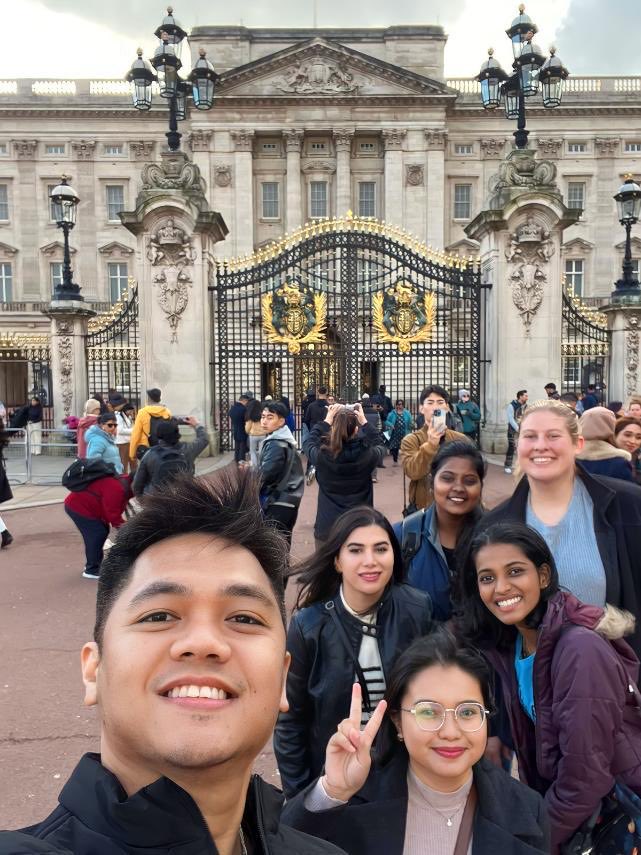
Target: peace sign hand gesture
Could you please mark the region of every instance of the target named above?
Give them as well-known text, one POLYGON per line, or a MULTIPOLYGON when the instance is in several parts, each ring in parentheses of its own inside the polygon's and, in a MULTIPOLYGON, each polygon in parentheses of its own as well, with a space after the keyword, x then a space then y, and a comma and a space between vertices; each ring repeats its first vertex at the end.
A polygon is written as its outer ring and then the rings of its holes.
POLYGON ((343 720, 331 738, 326 749, 325 772, 322 782, 326 793, 332 798, 347 802, 364 784, 371 768, 371 758, 370 749, 382 722, 387 706, 386 701, 380 701, 371 717, 362 731, 360 730, 362 710, 362 696, 360 684, 356 682, 353 686, 349 718, 343 720))

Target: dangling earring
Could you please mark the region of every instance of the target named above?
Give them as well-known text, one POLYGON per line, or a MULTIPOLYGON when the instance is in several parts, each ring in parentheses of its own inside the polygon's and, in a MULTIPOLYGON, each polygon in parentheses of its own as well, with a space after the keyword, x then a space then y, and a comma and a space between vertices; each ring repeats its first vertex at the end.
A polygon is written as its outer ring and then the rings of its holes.
POLYGON ((403 742, 404 740, 404 738, 401 732, 398 732, 397 735, 397 739, 399 742, 403 742))

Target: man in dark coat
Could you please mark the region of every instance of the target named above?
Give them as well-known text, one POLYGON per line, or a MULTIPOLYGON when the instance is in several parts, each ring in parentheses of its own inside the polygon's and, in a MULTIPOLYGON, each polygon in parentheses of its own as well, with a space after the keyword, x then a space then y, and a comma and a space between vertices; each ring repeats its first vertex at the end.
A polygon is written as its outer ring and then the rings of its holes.
POLYGON ((248 439, 245 427, 246 417, 246 406, 253 396, 248 392, 243 392, 235 403, 231 407, 228 414, 232 427, 232 431, 235 447, 234 459, 237 464, 244 463, 248 452, 248 439))
POLYGON ((284 688, 289 659, 285 645, 285 614, 282 569, 287 560, 282 540, 261 518, 254 477, 238 471, 208 482, 188 480, 146 497, 143 510, 124 526, 102 567, 98 592, 94 640, 84 645, 81 656, 86 705, 97 706, 101 722, 100 754, 85 754, 61 791, 58 806, 46 820, 20 832, 0 833, 0 855, 40 853, 68 855, 213 855, 230 852, 257 855, 341 855, 336 847, 280 824, 281 793, 252 773, 253 763, 271 734, 279 709, 287 709, 284 688))

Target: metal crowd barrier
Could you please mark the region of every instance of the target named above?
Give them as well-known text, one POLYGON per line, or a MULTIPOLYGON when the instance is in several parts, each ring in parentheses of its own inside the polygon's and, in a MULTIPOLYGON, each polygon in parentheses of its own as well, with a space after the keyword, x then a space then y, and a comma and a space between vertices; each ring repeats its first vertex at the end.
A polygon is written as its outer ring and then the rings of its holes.
POLYGON ((55 485, 61 483, 62 474, 77 455, 77 447, 75 431, 43 428, 39 430, 8 429, 9 443, 3 451, 9 483, 18 484, 31 483, 41 485, 55 485))

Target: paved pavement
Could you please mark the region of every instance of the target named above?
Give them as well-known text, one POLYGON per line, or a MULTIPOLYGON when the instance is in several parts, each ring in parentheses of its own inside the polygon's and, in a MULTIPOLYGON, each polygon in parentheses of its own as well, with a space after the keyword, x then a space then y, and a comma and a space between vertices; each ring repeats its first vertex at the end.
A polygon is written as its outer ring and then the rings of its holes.
MULTIPOLYGON (((83 643, 91 637, 95 600, 95 583, 81 578, 83 552, 80 538, 64 513, 60 502, 65 492, 58 486, 25 487, 15 488, 18 509, 9 510, 9 504, 2 505, 2 514, 16 541, 0 555, 0 727, 0 828, 12 828, 30 824, 45 816, 56 804, 58 791, 83 752, 98 750, 98 724, 95 710, 83 707, 78 653, 83 643)), ((402 504, 402 471, 387 458, 386 468, 379 470, 379 481, 375 488, 375 505, 391 519, 398 520, 402 504)), ((313 550, 313 527, 318 487, 307 488, 294 534, 293 557, 302 558, 313 550)), ((497 465, 490 465, 484 496, 487 505, 491 507, 511 492, 512 482, 497 465)), ((256 763, 257 770, 269 780, 279 782, 272 750, 268 744, 256 763)), ((198 468, 203 475, 205 467, 226 465, 230 457, 199 460, 198 468)), ((288 592, 289 605, 294 597, 294 590, 288 592)))

